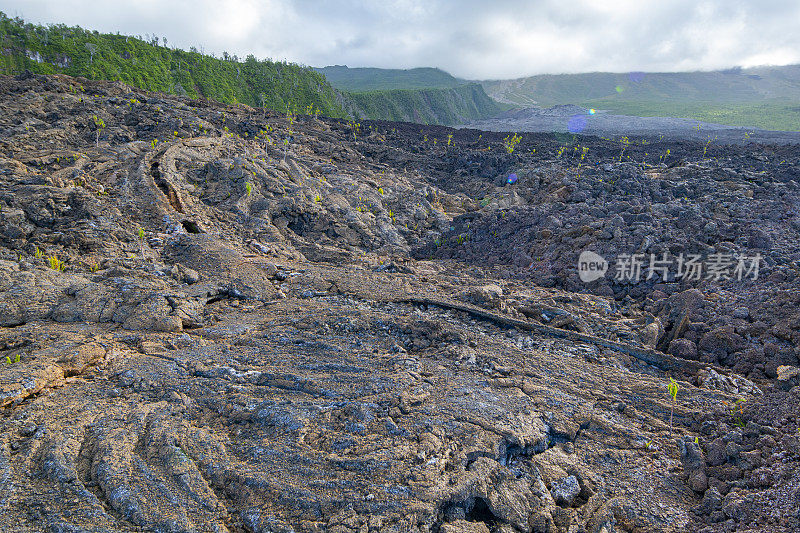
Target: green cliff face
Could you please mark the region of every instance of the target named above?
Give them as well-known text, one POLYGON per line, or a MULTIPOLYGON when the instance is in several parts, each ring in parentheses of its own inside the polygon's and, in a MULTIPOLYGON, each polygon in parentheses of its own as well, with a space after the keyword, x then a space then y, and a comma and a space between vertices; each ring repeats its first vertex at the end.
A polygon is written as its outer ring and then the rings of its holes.
POLYGON ((414 122, 426 124, 459 125, 471 120, 491 117, 509 108, 489 98, 479 84, 465 84, 456 87, 444 88, 404 89, 344 93, 345 99, 344 105, 348 112, 354 116, 361 118, 414 122))

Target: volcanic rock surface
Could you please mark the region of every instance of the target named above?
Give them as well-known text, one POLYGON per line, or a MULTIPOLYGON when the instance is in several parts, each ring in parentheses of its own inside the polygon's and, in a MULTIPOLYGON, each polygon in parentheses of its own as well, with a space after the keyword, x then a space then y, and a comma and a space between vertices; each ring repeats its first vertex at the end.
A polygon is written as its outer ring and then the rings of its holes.
POLYGON ((800 526, 800 464, 798 259, 800 149, 789 146, 710 144, 528 134, 509 152, 507 134, 383 122, 353 124, 140 92, 118 83, 27 75, 0 78, 0 511, 2 531, 429 532, 797 531, 800 526), (605 277, 587 284, 578 279, 577 256, 587 249, 611 260, 615 254, 737 253, 764 257, 758 279, 614 279, 614 262, 605 277), (671 377, 679 384, 675 401, 667 390, 671 377))

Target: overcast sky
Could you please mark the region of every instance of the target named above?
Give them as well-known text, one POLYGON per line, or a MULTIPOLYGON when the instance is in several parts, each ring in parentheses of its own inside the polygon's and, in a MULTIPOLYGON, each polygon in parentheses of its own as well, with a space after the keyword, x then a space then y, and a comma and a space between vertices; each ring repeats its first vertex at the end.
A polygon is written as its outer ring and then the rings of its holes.
POLYGON ((207 52, 238 54, 242 58, 250 53, 260 58, 282 59, 314 66, 338 64, 392 68, 437 66, 459 77, 474 79, 511 78, 543 73, 711 70, 739 66, 800 64, 800 0, 577 0, 463 0, 353 0, 331 1, 283 0, 0 0, 0 11, 38 23, 66 23, 104 32, 167 37, 170 46, 203 48, 207 52))

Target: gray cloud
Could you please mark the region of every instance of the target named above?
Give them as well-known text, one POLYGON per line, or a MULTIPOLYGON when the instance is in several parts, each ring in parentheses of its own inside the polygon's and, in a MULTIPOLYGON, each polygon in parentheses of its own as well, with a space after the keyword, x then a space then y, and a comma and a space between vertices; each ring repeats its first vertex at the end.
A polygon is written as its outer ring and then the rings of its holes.
POLYGON ((210 52, 283 59, 316 66, 335 64, 403 68, 434 65, 460 77, 476 79, 519 77, 538 73, 704 70, 735 66, 800 63, 800 3, 795 0, 674 0, 668 2, 648 0, 536 0, 522 1, 390 0, 378 2, 367 0, 319 1, 305 0, 170 0, 118 0, 113 3, 95 0, 0 0, 0 11, 35 22, 76 24, 101 31, 166 36, 171 46, 196 46, 210 52))

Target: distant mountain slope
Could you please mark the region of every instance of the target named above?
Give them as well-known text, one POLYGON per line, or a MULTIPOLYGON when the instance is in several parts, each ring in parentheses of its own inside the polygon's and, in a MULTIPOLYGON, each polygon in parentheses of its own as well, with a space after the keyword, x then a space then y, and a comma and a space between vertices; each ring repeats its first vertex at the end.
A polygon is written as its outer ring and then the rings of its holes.
POLYGON ((341 91, 355 92, 400 89, 437 88, 446 88, 460 86, 469 82, 456 78, 437 68, 416 68, 407 70, 395 69, 367 68, 352 68, 337 65, 314 69, 324 75, 333 86, 341 91))
POLYGON ((341 92, 345 109, 354 117, 362 118, 414 122, 426 124, 455 125, 470 121, 489 118, 509 109, 510 105, 498 103, 490 98, 479 84, 456 78, 438 68, 417 68, 408 70, 371 68, 350 68, 346 66, 329 66, 315 70, 324 74, 330 83, 341 92))
POLYGON ((488 94, 498 100, 519 105, 536 104, 546 106, 598 99, 639 100, 698 101, 722 103, 753 103, 757 101, 786 98, 800 101, 800 64, 783 67, 763 67, 748 69, 731 69, 723 71, 672 73, 631 73, 627 74, 599 73, 548 75, 541 75, 518 79, 486 81, 481 82, 488 94))
POLYGON ((353 117, 446 125, 458 125, 469 121, 489 118, 507 110, 509 106, 500 104, 488 97, 480 85, 473 83, 450 88, 426 88, 342 93, 345 98, 344 107, 353 117))
POLYGON ((610 110, 619 113, 640 116, 667 116, 691 118, 732 125, 758 127, 767 129, 800 130, 800 64, 782 67, 764 67, 705 72, 667 73, 633 73, 627 74, 597 73, 554 75, 542 75, 512 80, 495 80, 481 82, 488 95, 499 101, 520 106, 573 104, 610 110))
POLYGON ((469 122, 466 127, 485 131, 506 132, 555 132, 569 139, 575 133, 606 138, 647 138, 660 141, 691 140, 707 143, 732 144, 763 143, 768 144, 800 144, 800 133, 787 131, 767 131, 756 128, 744 128, 690 119, 657 116, 647 117, 625 115, 602 111, 590 114, 588 109, 572 105, 558 105, 547 108, 533 107, 511 110, 491 118, 469 122))
POLYGON ((0 74, 14 74, 27 70, 42 74, 61 73, 93 79, 118 80, 145 90, 208 98, 227 103, 243 103, 253 106, 263 106, 284 112, 288 109, 306 112, 317 110, 324 115, 338 117, 345 115, 334 89, 321 74, 309 68, 290 63, 258 60, 250 54, 242 63, 234 56, 223 55, 221 59, 202 54, 194 50, 188 52, 159 45, 157 38, 149 42, 136 37, 100 33, 76 27, 32 25, 18 19, 10 19, 0 11, 0 74))

